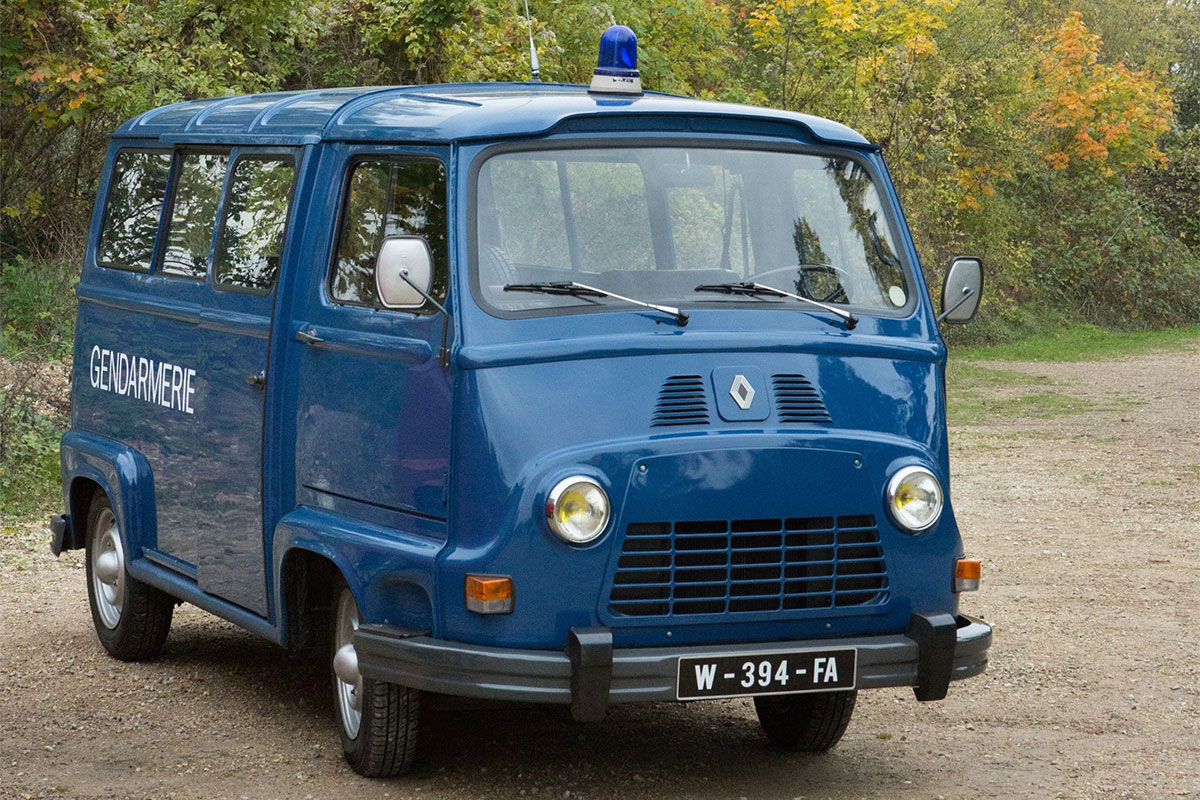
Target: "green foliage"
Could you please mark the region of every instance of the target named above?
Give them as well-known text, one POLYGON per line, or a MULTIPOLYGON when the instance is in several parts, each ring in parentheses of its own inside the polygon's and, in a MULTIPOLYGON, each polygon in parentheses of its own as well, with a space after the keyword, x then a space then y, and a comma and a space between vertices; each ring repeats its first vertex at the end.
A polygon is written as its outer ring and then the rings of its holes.
POLYGON ((66 427, 67 420, 63 415, 38 413, 27 397, 11 397, 12 391, 0 388, 0 516, 7 518, 24 516, 53 507, 58 500, 60 482, 58 442, 66 427))
MULTIPOLYGON (((531 0, 530 19, 545 81, 588 82, 600 31, 615 21, 630 25, 639 35, 641 71, 646 88, 816 113, 850 124, 883 146, 932 286, 952 254, 978 253, 987 265, 989 290, 977 323, 949 334, 952 340, 998 341, 1043 324, 1081 321, 1131 329, 1167 325, 1200 317, 1200 0, 662 0, 531 0)), ((4 318, 7 349, 59 338, 45 315, 64 283, 53 277, 54 298, 46 297, 44 265, 72 263, 85 235, 107 134, 125 119, 151 107, 194 97, 325 86, 526 79, 530 65, 523 0, 263 0, 253 5, 200 0, 7 0, 0 39, 0 249, 8 300, 4 318)))
POLYGON ((74 322, 76 270, 72 264, 37 262, 17 256, 7 263, 0 264, 0 356, 17 357, 38 356, 63 359, 71 354, 74 322))

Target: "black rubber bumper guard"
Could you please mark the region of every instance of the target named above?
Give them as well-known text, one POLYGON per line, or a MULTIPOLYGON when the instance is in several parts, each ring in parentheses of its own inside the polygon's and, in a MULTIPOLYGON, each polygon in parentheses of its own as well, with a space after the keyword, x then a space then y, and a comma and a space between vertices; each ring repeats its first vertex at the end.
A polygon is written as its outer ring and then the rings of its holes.
POLYGON ((80 545, 75 544, 69 518, 65 515, 56 515, 51 518, 49 522, 51 533, 50 547, 51 553, 57 557, 66 549, 72 549, 80 545))
POLYGON ((468 697, 570 705, 573 717, 582 722, 600 719, 610 703, 675 701, 679 657, 745 655, 789 649, 806 650, 857 647, 857 689, 911 686, 920 701, 942 700, 950 682, 978 675, 986 669, 992 633, 986 622, 963 615, 913 615, 905 634, 762 643, 660 648, 613 648, 611 630, 604 628, 571 629, 565 651, 523 650, 474 645, 431 638, 425 633, 384 625, 361 625, 354 637, 360 670, 364 676, 431 692, 468 697))

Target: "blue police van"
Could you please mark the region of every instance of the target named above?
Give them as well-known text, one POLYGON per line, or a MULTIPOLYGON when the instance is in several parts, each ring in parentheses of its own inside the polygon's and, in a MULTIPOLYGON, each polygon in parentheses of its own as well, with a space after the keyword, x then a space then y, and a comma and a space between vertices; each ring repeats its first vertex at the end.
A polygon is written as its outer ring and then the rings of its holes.
POLYGON ((641 92, 632 32, 615 26, 602 39, 601 62, 591 86, 514 83, 338 89, 194 100, 147 111, 112 133, 79 286, 70 429, 61 442, 65 514, 52 519, 52 550, 85 549, 88 598, 99 641, 118 660, 150 659, 164 647, 175 605, 186 601, 281 645, 324 653, 346 761, 364 776, 397 775, 413 765, 423 692, 568 706, 577 721, 598 720, 612 703, 751 697, 767 738, 783 748, 823 752, 843 736, 859 689, 911 685, 920 701, 944 698, 949 683, 985 670, 991 627, 958 612, 959 593, 978 588, 979 561, 967 558, 950 504, 942 323, 969 321, 978 306, 983 276, 978 259, 954 259, 936 311, 879 148, 846 126, 812 116, 641 92))

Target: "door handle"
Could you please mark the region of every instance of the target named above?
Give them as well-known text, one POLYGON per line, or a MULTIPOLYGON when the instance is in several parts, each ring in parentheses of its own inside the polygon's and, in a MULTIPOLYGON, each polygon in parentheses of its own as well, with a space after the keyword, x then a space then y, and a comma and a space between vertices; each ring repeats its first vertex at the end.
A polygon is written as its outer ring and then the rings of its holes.
POLYGON ((311 328, 298 330, 294 338, 300 341, 310 344, 314 344, 324 342, 325 340, 317 335, 315 329, 310 327, 311 328))
POLYGON ((257 372, 259 373, 244 376, 246 383, 257 389, 265 389, 266 381, 265 370, 257 372))

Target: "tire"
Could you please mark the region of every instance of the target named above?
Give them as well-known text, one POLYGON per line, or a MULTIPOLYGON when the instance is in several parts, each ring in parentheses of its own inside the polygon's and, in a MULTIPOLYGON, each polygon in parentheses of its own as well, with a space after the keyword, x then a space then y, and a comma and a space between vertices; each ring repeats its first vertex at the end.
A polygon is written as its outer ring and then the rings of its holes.
POLYGON ((160 653, 170 630, 175 602, 173 597, 130 576, 127 571, 127 553, 108 495, 98 490, 91 503, 87 520, 85 565, 90 609, 96 633, 102 645, 111 656, 123 661, 139 661, 155 657, 160 653))
MULTIPOLYGON (((343 677, 339 677, 336 659, 340 650, 348 645, 352 648, 353 631, 357 629, 360 621, 358 606, 346 583, 341 579, 333 596, 335 609, 332 624, 330 665, 336 717, 345 760, 356 773, 373 779, 398 776, 411 770, 415 762, 418 735, 421 696, 419 691, 395 684, 359 676, 355 684, 342 679, 347 676, 343 662, 343 677)), ((357 674, 357 655, 344 655, 343 660, 353 659, 353 672, 357 674)))
POLYGON ((857 691, 843 691, 755 697, 755 707, 760 724, 769 740, 779 748, 796 752, 820 753, 829 750, 841 739, 850 721, 856 700, 857 691))

